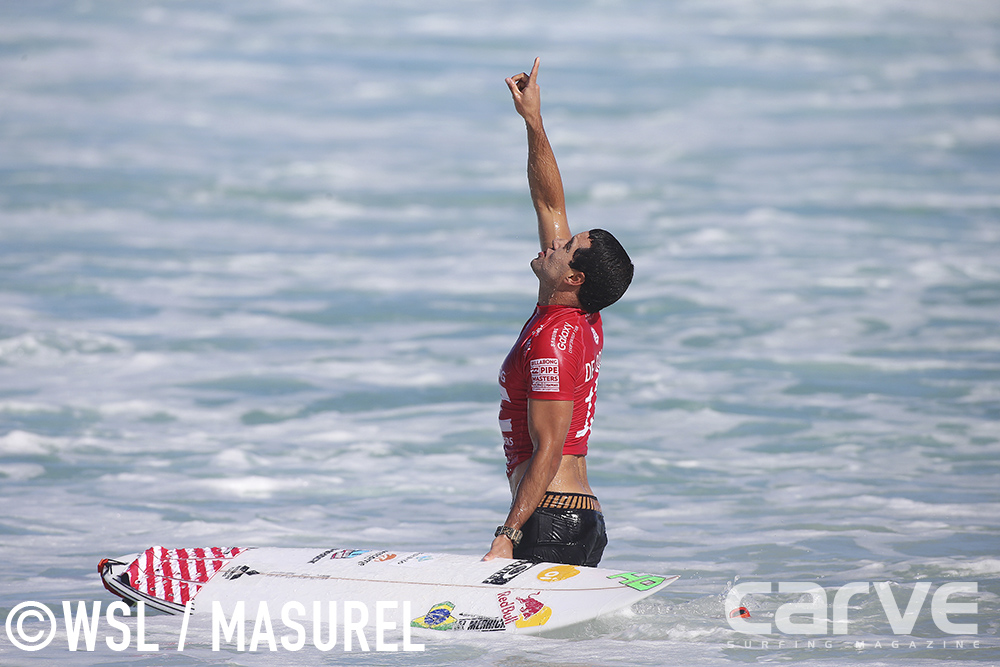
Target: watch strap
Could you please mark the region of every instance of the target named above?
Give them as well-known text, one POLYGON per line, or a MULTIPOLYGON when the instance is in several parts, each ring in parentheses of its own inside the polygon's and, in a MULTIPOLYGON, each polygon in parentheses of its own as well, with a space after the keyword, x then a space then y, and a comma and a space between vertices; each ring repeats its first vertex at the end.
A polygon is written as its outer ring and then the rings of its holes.
POLYGON ((518 529, 504 525, 502 525, 497 527, 494 537, 497 537, 503 535, 509 538, 515 548, 519 544, 522 538, 522 531, 518 529))

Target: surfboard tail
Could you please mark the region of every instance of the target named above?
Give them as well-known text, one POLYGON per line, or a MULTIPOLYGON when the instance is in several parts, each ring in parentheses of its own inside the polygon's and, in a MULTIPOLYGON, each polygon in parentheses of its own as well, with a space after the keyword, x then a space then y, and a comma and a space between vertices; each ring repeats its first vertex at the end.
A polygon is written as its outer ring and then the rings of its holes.
POLYGON ((105 588, 131 604, 142 601, 155 609, 170 614, 182 613, 186 605, 218 571, 247 549, 238 547, 216 547, 169 549, 154 545, 132 559, 102 559, 97 567, 105 588))

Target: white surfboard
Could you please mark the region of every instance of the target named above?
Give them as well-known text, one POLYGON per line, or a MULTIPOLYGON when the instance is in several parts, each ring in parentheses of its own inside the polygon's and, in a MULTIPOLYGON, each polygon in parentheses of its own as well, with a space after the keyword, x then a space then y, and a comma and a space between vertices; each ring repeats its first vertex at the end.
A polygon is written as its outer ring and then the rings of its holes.
POLYGON ((500 631, 532 634, 576 624, 625 608, 674 582, 679 577, 519 560, 499 559, 485 562, 473 556, 387 550, 292 548, 218 548, 172 549, 153 547, 136 556, 102 560, 98 568, 107 589, 128 601, 141 602, 166 613, 182 613, 189 601, 194 614, 211 613, 215 601, 230 611, 241 602, 244 609, 255 610, 264 601, 274 615, 287 603, 300 603, 308 616, 315 603, 355 600, 373 608, 381 601, 407 602, 414 615, 408 622, 413 627, 440 630, 500 631))

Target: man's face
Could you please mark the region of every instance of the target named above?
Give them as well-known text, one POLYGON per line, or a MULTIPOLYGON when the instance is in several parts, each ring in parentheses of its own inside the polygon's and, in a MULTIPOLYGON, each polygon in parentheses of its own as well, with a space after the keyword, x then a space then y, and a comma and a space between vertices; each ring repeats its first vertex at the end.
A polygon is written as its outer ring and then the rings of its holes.
POLYGON ((590 247, 590 241, 589 232, 585 231, 573 236, 569 241, 555 240, 551 247, 539 253, 531 262, 531 267, 540 280, 558 282, 574 270, 569 266, 574 254, 578 249, 590 247))

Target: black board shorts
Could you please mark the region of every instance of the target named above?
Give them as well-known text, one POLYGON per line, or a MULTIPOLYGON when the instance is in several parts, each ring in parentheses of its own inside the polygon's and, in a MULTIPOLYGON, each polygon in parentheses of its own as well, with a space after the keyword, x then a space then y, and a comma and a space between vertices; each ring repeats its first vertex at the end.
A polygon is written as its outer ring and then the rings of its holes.
POLYGON ((595 567, 599 564, 608 540, 602 513, 593 508, 597 499, 589 495, 546 492, 546 496, 521 528, 523 536, 518 546, 514 548, 512 556, 516 559, 595 567))

